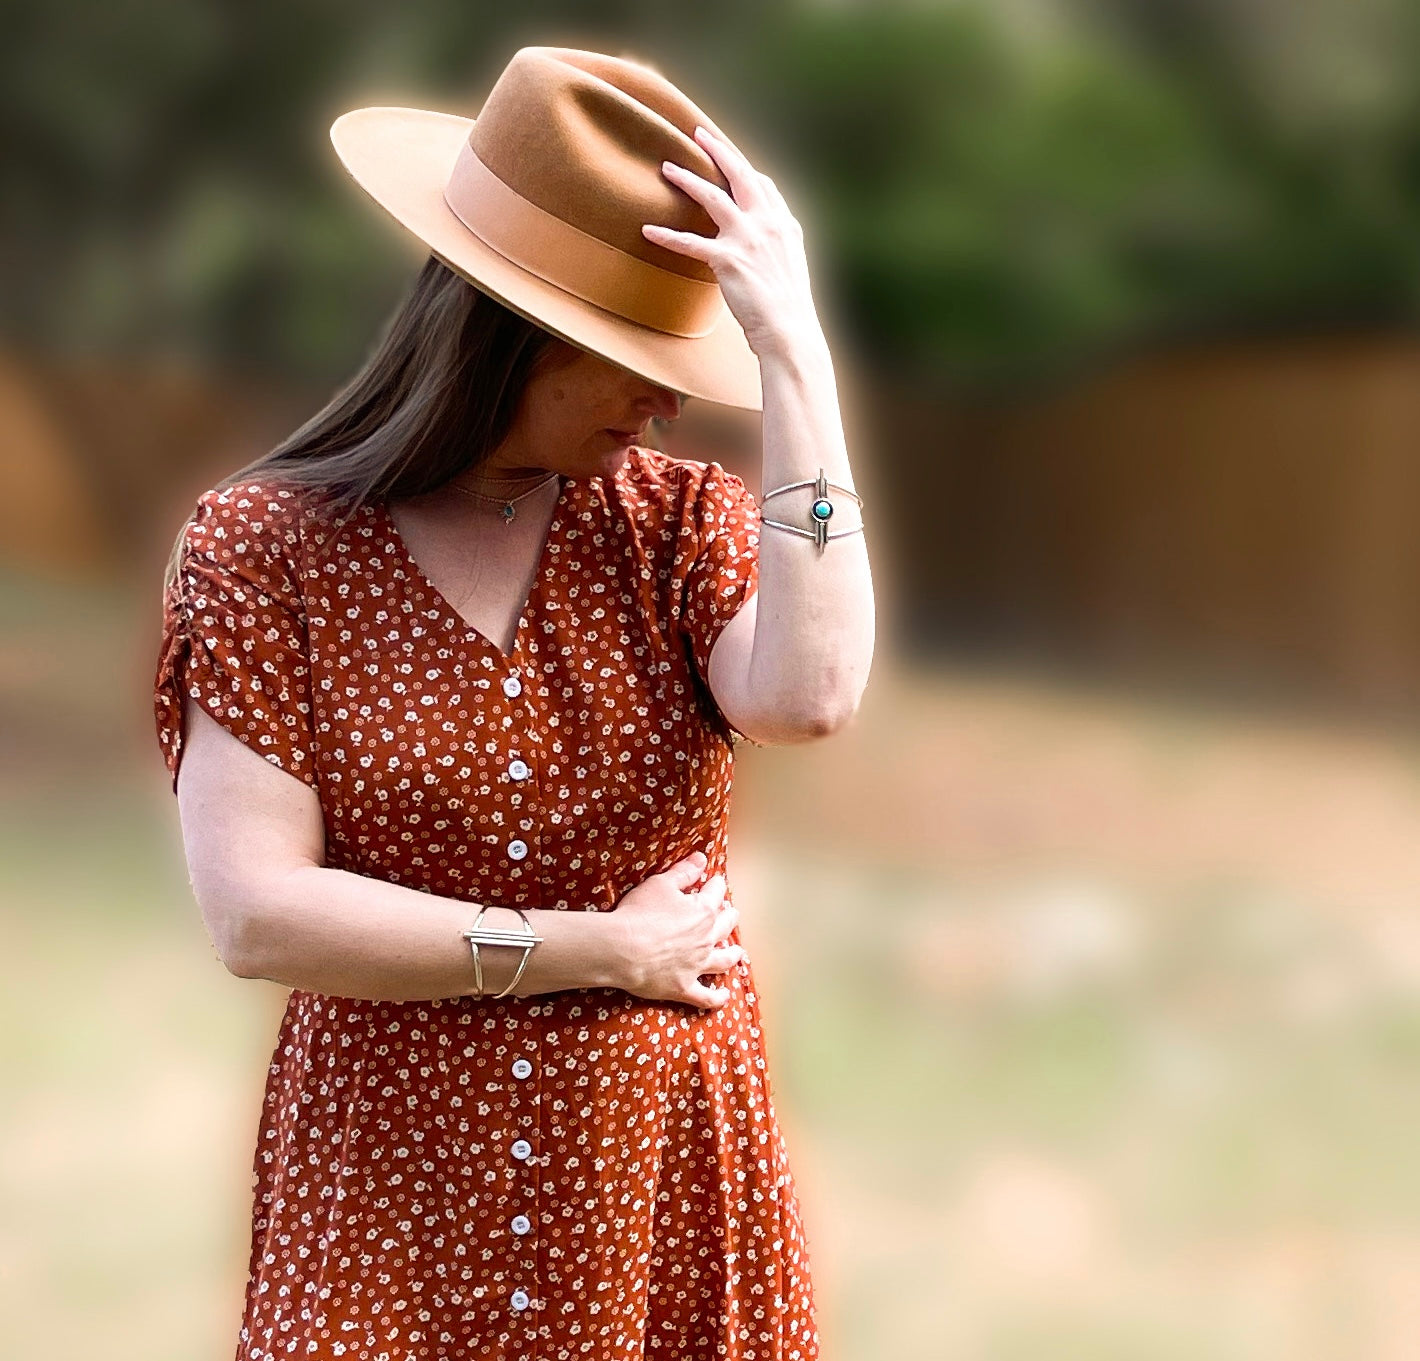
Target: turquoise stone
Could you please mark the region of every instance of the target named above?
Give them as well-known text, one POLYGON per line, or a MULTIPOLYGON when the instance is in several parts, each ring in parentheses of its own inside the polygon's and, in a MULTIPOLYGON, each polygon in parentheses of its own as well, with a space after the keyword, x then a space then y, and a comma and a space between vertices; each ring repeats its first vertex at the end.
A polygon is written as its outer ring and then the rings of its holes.
POLYGON ((819 499, 812 504, 812 513, 817 520, 825 521, 833 514, 833 507, 830 501, 826 499, 819 499))

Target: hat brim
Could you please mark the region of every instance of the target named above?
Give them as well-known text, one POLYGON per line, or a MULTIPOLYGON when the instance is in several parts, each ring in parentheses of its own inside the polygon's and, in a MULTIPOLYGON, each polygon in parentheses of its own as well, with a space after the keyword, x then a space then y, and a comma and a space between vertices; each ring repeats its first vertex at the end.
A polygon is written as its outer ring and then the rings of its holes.
POLYGON ((348 175, 378 204, 454 271, 533 323, 631 373, 682 394, 751 411, 763 410, 759 360, 727 306, 713 332, 696 338, 671 335, 618 316, 560 288, 510 260, 485 243, 455 215, 442 196, 456 159, 475 120, 434 111, 378 106, 353 110, 338 117, 330 129, 331 142, 348 175))

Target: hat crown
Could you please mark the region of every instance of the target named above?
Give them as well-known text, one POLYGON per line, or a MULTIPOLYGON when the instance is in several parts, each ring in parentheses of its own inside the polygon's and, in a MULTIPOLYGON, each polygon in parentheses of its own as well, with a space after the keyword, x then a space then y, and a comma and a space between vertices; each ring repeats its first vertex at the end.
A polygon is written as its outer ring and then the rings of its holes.
POLYGON ((584 233, 660 269, 713 285, 716 276, 706 263, 648 240, 640 227, 648 221, 714 238, 719 227, 702 206, 663 175, 661 161, 674 160, 729 193, 730 187, 721 170, 694 139, 694 128, 709 121, 699 107, 656 71, 644 65, 605 54, 561 47, 533 46, 516 52, 496 81, 469 133, 469 147, 481 162, 518 195, 584 233))
POLYGON ((637 61, 573 48, 528 46, 515 52, 487 94, 478 116, 383 104, 348 110, 331 123, 330 138, 344 170, 368 195, 451 270, 513 311, 567 341, 651 381, 690 396, 761 411, 760 362, 724 296, 714 267, 690 254, 648 239, 642 229, 650 222, 699 238, 717 238, 718 223, 693 195, 665 175, 661 162, 673 161, 729 195, 731 188, 716 160, 694 139, 695 126, 715 127, 698 106, 658 71, 637 61))

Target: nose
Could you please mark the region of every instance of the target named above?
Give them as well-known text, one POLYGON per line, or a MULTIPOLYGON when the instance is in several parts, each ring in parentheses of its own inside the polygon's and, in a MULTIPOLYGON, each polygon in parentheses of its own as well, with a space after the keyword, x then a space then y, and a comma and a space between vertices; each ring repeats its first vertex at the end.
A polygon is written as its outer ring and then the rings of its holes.
POLYGON ((662 387, 655 390, 650 414, 663 421, 674 421, 680 417, 683 398, 681 394, 671 389, 662 387))

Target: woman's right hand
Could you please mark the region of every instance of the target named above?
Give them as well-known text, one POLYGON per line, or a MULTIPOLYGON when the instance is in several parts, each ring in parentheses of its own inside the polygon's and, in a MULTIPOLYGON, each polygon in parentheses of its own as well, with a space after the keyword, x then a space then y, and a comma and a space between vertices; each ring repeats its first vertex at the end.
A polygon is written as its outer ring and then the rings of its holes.
POLYGON ((726 886, 724 874, 716 874, 698 891, 693 886, 708 863, 703 853, 696 851, 625 893, 610 916, 619 933, 620 956, 624 963, 623 989, 648 1000, 681 1002, 703 1007, 718 1007, 730 998, 730 988, 709 986, 700 981, 700 975, 724 973, 748 956, 739 944, 722 944, 739 921, 738 908, 723 902, 726 886))

